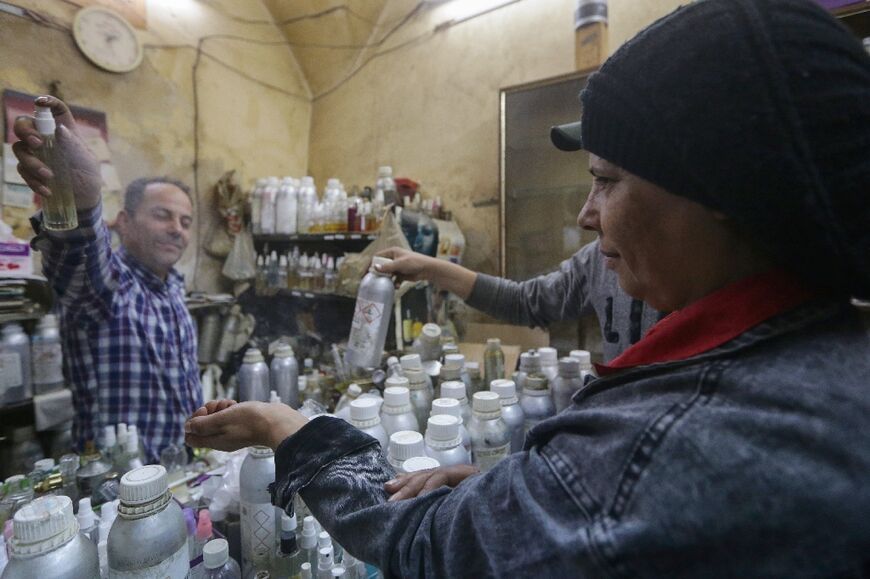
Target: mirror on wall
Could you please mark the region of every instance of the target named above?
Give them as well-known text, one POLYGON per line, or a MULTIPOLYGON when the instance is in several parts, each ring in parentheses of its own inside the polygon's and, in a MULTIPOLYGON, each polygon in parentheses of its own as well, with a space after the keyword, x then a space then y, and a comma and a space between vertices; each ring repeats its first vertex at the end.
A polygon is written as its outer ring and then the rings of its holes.
MULTIPOLYGON (((589 72, 571 74, 522 85, 505 88, 501 92, 501 186, 500 261, 501 275, 509 279, 521 281, 552 271, 562 262, 596 237, 596 233, 581 230, 575 221, 591 186, 591 177, 588 172, 588 155, 583 151, 571 153, 559 151, 552 145, 549 135, 551 126, 579 120, 581 108, 578 94, 584 88, 589 72)), ((593 315, 589 321, 556 323, 549 328, 551 344, 564 352, 578 347, 600 352, 600 331, 593 315)))

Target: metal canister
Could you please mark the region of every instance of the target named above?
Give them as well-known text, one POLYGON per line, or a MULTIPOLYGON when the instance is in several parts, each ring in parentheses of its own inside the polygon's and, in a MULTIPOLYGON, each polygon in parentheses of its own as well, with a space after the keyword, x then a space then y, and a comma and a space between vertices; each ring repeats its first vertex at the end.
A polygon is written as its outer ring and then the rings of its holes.
POLYGON ((266 447, 255 446, 251 448, 250 452, 243 462, 239 474, 241 522, 242 559, 241 564, 244 577, 250 577, 260 570, 268 570, 271 556, 275 549, 276 539, 275 508, 272 504, 268 486, 275 481, 275 464, 273 451, 266 447))
POLYGON ((289 405, 293 408, 298 408, 300 404, 298 378, 299 371, 298 364, 291 347, 286 344, 280 344, 274 353, 270 369, 270 375, 271 389, 277 393, 283 403, 289 405))
POLYGON ((197 357, 200 364, 209 364, 214 360, 217 352, 217 348, 221 338, 221 317, 218 311, 213 309, 203 316, 199 326, 198 353, 197 357))
POLYGON ((353 368, 371 368, 380 366, 394 300, 395 289, 391 276, 380 272, 376 267, 391 263, 391 259, 375 256, 368 274, 363 279, 359 287, 345 361, 353 368))
POLYGON ((246 352, 238 374, 239 390, 239 401, 257 401, 268 402, 270 387, 269 370, 264 361, 262 354, 258 348, 250 348, 246 352))

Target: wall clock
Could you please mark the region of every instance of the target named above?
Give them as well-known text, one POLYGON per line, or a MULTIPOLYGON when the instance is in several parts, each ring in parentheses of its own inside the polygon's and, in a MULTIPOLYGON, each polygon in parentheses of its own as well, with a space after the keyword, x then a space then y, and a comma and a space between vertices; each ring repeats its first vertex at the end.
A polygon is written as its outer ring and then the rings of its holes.
POLYGON ((76 14, 73 26, 73 35, 79 49, 95 65, 105 70, 116 73, 130 72, 139 66, 143 57, 143 47, 133 27, 117 12, 101 6, 91 6, 81 10, 76 14))

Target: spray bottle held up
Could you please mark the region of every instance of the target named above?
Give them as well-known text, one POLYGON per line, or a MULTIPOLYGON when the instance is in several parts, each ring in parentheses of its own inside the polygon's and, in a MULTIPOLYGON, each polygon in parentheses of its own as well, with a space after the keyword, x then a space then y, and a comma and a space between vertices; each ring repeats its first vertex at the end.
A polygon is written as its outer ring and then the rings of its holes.
POLYGON ((57 141, 56 132, 56 123, 51 111, 50 107, 37 106, 34 117, 36 127, 44 144, 33 152, 49 167, 53 175, 47 184, 52 196, 42 199, 43 213, 43 225, 47 230, 62 231, 76 229, 78 225, 75 201, 69 167, 62 151, 57 141))

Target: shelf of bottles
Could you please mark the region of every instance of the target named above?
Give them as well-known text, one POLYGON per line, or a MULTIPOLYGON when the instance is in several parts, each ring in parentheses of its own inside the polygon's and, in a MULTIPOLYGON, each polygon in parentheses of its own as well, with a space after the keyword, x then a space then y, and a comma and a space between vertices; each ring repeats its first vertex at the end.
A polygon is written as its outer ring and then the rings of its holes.
POLYGON ((254 234, 254 238, 255 242, 267 243, 271 242, 278 243, 310 243, 333 242, 371 242, 377 238, 377 233, 368 233, 349 232, 345 233, 303 234, 254 234))

